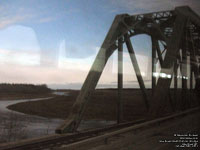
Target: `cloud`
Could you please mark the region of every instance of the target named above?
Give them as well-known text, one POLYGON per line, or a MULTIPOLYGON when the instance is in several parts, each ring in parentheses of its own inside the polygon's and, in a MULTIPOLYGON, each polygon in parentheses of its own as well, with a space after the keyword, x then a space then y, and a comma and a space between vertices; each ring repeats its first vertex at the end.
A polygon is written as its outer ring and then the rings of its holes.
POLYGON ((56 17, 45 17, 41 18, 37 21, 40 23, 45 23, 53 21, 57 19, 56 17))
POLYGON ((88 72, 91 67, 99 49, 99 47, 96 47, 94 48, 95 52, 93 55, 91 55, 88 57, 81 58, 67 57, 67 54, 65 54, 69 51, 66 51, 62 44, 64 43, 62 42, 59 50, 58 63, 58 67, 64 69, 75 69, 79 70, 86 71, 88 72))
POLYGON ((18 23, 22 21, 28 17, 27 15, 22 16, 20 15, 21 16, 15 15, 17 16, 10 16, 0 17, 0 21, 1 19, 0 24, 0 29, 4 28, 10 25, 18 23))
POLYGON ((117 9, 122 9, 126 11, 128 12, 126 13, 141 13, 154 12, 163 10, 167 10, 174 9, 174 7, 179 6, 187 5, 191 7, 193 9, 199 13, 200 13, 199 9, 200 7, 200 1, 198 0, 163 0, 111 0, 111 3, 116 6, 119 8, 117 9))
POLYGON ((73 51, 69 45, 67 48, 66 44, 66 40, 62 40, 60 43, 59 47, 58 62, 58 67, 64 69, 74 69, 86 71, 89 71, 96 56, 98 51, 99 51, 100 47, 96 46, 97 47, 93 46, 95 47, 90 46, 91 48, 91 52, 93 52, 93 53, 86 57, 87 56, 82 56, 86 54, 82 54, 83 53, 84 49, 83 50, 79 48, 79 50, 76 49, 76 47, 73 51), (69 57, 73 55, 75 56, 73 57, 69 57), (82 55, 80 56, 79 56, 80 54, 82 55), (78 51, 81 50, 83 51, 78 51))
POLYGON ((55 20, 59 17, 57 13, 56 15, 55 12, 53 15, 49 14, 46 14, 46 12, 41 10, 41 9, 36 8, 33 6, 31 6, 31 2, 30 1, 28 5, 25 4, 23 5, 17 3, 18 2, 14 2, 9 5, 8 3, 0 7, 0 29, 4 28, 11 25, 21 23, 27 23, 25 22, 32 23, 43 23, 50 22, 55 20), (15 5, 16 4, 16 7, 15 5))
POLYGON ((0 64, 1 69, 0 72, 0 82, 17 83, 32 83, 39 84, 44 83, 48 84, 59 83, 57 84, 78 82, 82 83, 84 80, 87 74, 88 73, 83 71, 77 70, 68 70, 56 68, 49 67, 33 66, 24 66, 16 64, 11 64, 3 65, 5 64, 0 64))
MULTIPOLYGON (((36 23, 45 23, 54 21, 60 17, 56 16, 53 16, 55 17, 49 16, 44 16, 40 13, 36 13, 32 14, 33 13, 27 13, 27 15, 25 10, 24 12, 19 14, 5 15, 0 15, 0 29, 6 28, 7 27, 11 25, 18 24, 25 22, 29 21, 27 22, 31 23, 29 22, 36 23), (30 20, 31 19, 33 20, 30 20)), ((1 13, 1 8, 0 11, 1 13)))
POLYGON ((32 51, 16 51, 0 49, 0 61, 1 59, 0 63, 5 65, 10 64, 18 64, 26 66, 29 66, 40 65, 40 54, 38 52, 32 51))
POLYGON ((0 48, 4 49, 13 50, 32 50, 39 51, 40 49, 39 42, 37 36, 35 32, 32 28, 26 26, 16 25, 12 25, 3 30, 0 30, 0 44, 1 42, 0 48))
POLYGON ((92 57, 82 58, 83 59, 75 58, 77 59, 73 58, 67 58, 63 59, 65 58, 62 59, 62 58, 58 60, 58 67, 64 69, 74 69, 86 71, 90 71, 88 70, 90 69, 95 57, 91 56, 92 57))
MULTIPOLYGON (((151 77, 150 76, 149 73, 150 75, 149 69, 151 69, 151 58, 147 56, 138 54, 136 54, 136 58, 139 66, 140 68, 140 70, 143 76, 143 78, 147 79, 151 77)), ((127 52, 123 53, 123 72, 124 74, 132 76, 134 74, 135 77, 135 73, 131 60, 130 59, 129 53, 125 53, 127 52)), ((112 65, 110 69, 113 73, 117 74, 118 71, 117 70, 118 66, 117 61, 118 60, 117 56, 117 52, 115 52, 113 56, 112 65)), ((132 78, 132 79, 136 79, 136 77, 132 78)))
POLYGON ((30 11, 28 10, 30 9, 26 9, 28 8, 21 5, 13 5, 16 3, 3 3, 5 4, 1 5, 0 10, 0 29, 1 29, 14 24, 21 23, 26 20, 29 19, 31 19, 36 15, 30 11))
MULTIPOLYGON (((86 77, 93 62, 94 58, 89 59, 83 59, 78 60, 74 59, 66 59, 63 63, 62 60, 60 66, 56 67, 45 66, 41 66, 39 61, 40 57, 37 53, 33 52, 24 51, 16 52, 5 50, 0 49, 0 61, 1 59, 0 68, 1 68, 0 73, 0 82, 19 83, 34 83, 39 84, 43 83, 50 84, 71 84, 80 83, 79 85, 83 83, 86 77)), ((108 84, 112 82, 117 82, 117 72, 112 69, 117 68, 115 59, 110 59, 103 71, 102 75, 98 84, 108 84)), ((124 81, 128 81, 132 80, 136 81, 136 78, 131 62, 125 61, 124 64, 124 81)), ((125 55, 124 60, 129 56, 125 55)), ((69 86, 73 87, 72 85, 69 86)))
POLYGON ((0 44, 1 42, 0 49, 0 63, 3 64, 18 64, 27 66, 38 65, 40 64, 40 48, 38 40, 36 35, 33 29, 25 26, 15 25, 11 26, 6 28, 7 29, 1 30, 0 31, 0 44))

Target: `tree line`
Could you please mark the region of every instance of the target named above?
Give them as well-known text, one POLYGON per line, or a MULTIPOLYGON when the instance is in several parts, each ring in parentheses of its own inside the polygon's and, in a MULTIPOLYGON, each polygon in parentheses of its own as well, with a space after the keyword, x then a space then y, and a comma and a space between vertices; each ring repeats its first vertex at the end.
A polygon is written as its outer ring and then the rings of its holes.
POLYGON ((52 90, 48 88, 46 84, 35 85, 33 84, 16 84, 12 83, 14 84, 6 83, 1 83, 0 86, 0 93, 47 93, 51 91, 52 90))

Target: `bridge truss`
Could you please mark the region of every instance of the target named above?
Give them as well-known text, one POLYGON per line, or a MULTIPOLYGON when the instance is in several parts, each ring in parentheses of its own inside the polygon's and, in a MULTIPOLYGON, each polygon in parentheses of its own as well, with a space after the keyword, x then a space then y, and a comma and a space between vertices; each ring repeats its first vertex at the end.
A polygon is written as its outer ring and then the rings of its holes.
POLYGON ((70 114, 66 121, 61 126, 56 129, 57 133, 75 132, 81 121, 83 114, 91 95, 94 91, 99 79, 108 60, 115 50, 118 50, 118 116, 117 121, 121 122, 123 115, 122 95, 123 81, 123 63, 123 45, 124 43, 127 47, 135 73, 143 96, 144 104, 152 116, 159 116, 162 112, 168 99, 173 111, 177 110, 176 99, 172 99, 169 89, 173 78, 174 80, 174 92, 176 96, 178 77, 177 71, 179 67, 180 69, 182 81, 182 99, 180 103, 180 109, 184 110, 190 107, 190 102, 186 99, 184 95, 189 89, 193 89, 193 84, 199 81, 200 44, 200 17, 186 5, 181 7, 177 7, 173 10, 167 11, 155 12, 146 14, 132 15, 124 14, 116 16, 102 45, 90 70, 78 96, 73 106, 70 114), (136 57, 130 38, 139 34, 146 34, 150 36, 152 43, 152 97, 147 97, 147 92, 136 57), (156 73, 156 63, 160 63, 161 69, 159 73, 156 73), (190 87, 187 87, 188 80, 190 83, 190 87), (190 77, 187 76, 187 72, 190 72, 190 77), (189 63, 190 69, 188 66, 189 63))

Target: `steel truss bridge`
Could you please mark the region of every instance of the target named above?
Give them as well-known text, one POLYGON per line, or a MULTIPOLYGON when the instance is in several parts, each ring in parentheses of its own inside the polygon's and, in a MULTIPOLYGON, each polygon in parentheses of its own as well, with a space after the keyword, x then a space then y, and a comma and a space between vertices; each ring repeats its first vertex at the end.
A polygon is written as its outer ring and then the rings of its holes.
POLYGON ((135 73, 142 93, 145 106, 153 116, 159 116, 162 112, 168 99, 171 106, 174 111, 178 108, 174 105, 176 99, 173 99, 169 91, 172 80, 174 77, 174 93, 176 94, 178 84, 177 73, 178 68, 180 67, 182 80, 182 100, 179 105, 184 110, 190 107, 190 102, 186 99, 184 94, 190 89, 193 89, 193 80, 197 85, 199 78, 200 44, 200 17, 187 6, 177 7, 173 10, 134 15, 122 14, 116 16, 99 51, 76 100, 73 106, 71 113, 65 122, 60 127, 56 129, 56 133, 74 132, 78 127, 83 116, 83 113, 90 99, 91 94, 94 90, 102 73, 107 61, 114 51, 118 50, 118 117, 117 119, 119 123, 123 117, 122 87, 123 85, 123 45, 124 43, 127 47, 135 73), (147 92, 145 86, 130 38, 139 34, 146 34, 151 36, 152 46, 152 91, 153 93, 151 98, 147 97, 147 92), (161 67, 160 73, 156 74, 156 63, 159 63, 161 67), (190 71, 190 76, 188 79, 187 72, 190 71), (190 87, 187 87, 187 82, 190 82, 190 87), (165 51, 165 56, 163 55, 165 51), (189 63, 190 69, 188 66, 189 63))

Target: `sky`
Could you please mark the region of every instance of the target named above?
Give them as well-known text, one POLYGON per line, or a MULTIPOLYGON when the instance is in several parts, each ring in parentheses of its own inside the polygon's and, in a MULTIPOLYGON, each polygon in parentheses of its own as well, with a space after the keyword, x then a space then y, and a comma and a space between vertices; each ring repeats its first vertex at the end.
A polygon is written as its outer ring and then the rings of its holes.
MULTIPOLYGON (((0 83, 21 83, 46 84, 52 88, 80 88, 86 77, 89 70, 114 18, 118 14, 127 13, 131 15, 143 13, 174 9, 177 6, 188 5, 200 15, 200 0, 110 0, 1 0, 0 4, 0 83)), ((150 78, 149 71, 150 67, 151 43, 150 37, 146 35, 141 35, 131 38, 136 54, 145 82, 146 86, 150 86, 150 78)), ((108 62, 98 84, 99 87, 116 86, 117 76, 117 53, 115 52, 108 62)), ((138 84, 126 49, 124 46, 124 85, 137 88, 138 84)))

